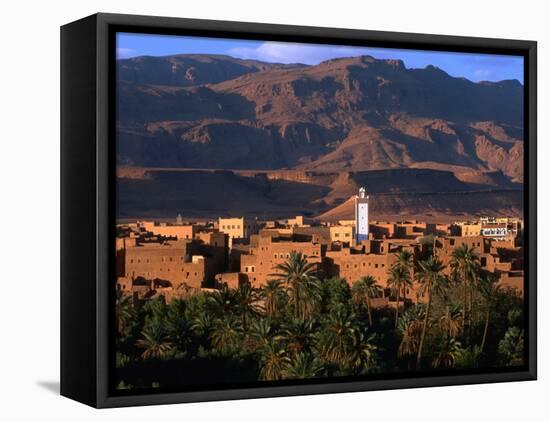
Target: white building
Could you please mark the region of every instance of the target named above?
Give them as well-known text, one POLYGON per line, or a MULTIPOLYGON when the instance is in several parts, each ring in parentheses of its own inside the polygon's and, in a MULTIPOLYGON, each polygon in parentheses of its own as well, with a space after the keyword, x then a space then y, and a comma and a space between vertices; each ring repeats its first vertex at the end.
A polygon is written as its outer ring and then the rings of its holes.
POLYGON ((355 198, 355 216, 356 238, 356 243, 358 244, 364 240, 368 240, 369 230, 369 218, 368 201, 369 197, 366 195, 366 191, 364 187, 359 188, 359 194, 355 198))

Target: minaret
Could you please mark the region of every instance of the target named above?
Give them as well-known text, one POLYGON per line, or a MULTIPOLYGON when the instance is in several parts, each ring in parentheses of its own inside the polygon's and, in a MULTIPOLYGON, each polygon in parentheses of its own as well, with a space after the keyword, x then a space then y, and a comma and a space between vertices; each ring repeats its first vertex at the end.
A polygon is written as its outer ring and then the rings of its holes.
POLYGON ((355 198, 355 218, 356 240, 356 244, 358 244, 364 240, 368 240, 369 228, 368 203, 369 198, 366 194, 366 191, 364 187, 359 188, 359 194, 355 198))

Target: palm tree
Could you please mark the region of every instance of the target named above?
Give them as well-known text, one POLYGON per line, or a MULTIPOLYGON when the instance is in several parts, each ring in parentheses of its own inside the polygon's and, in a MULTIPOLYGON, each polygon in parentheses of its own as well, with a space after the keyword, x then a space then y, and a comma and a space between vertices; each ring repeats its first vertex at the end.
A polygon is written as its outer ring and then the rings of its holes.
MULTIPOLYGON (((413 258, 414 260, 414 254, 408 250, 404 249, 396 254, 397 258, 396 264, 401 267, 405 269, 410 275, 411 283, 412 285, 412 281, 414 265, 413 258)), ((406 300, 406 294, 408 286, 403 286, 403 299, 406 300)))
POLYGON ((376 355, 377 347, 374 342, 376 335, 374 334, 367 334, 367 332, 357 329, 355 332, 350 363, 350 368, 356 372, 363 373, 373 368, 376 362, 376 355))
POLYGON ((156 358, 162 358, 168 355, 173 350, 173 345, 170 340, 169 335, 162 322, 157 319, 148 322, 141 333, 143 338, 137 341, 137 347, 144 349, 142 356, 143 359, 156 358))
POLYGON ((193 333, 199 338, 200 344, 204 347, 210 347, 209 342, 214 326, 214 320, 209 312, 203 312, 196 315, 192 321, 191 325, 191 329, 193 333))
POLYGON ((285 302, 286 296, 283 286, 282 280, 269 280, 265 286, 263 286, 260 292, 260 295, 264 302, 265 313, 269 316, 273 317, 277 315, 285 302))
POLYGON ((462 310, 457 306, 446 306, 445 311, 439 319, 439 326, 441 330, 447 338, 452 338, 457 337, 460 332, 461 328, 462 316, 462 310))
POLYGON ((272 339, 279 339, 279 338, 274 331, 272 321, 269 317, 263 318, 253 319, 250 325, 250 329, 249 334, 247 337, 247 346, 254 351, 261 350, 265 347, 270 343, 272 339))
POLYGON ((237 295, 235 290, 223 285, 224 286, 220 289, 208 294, 207 299, 207 305, 211 312, 216 316, 221 317, 224 315, 231 314, 236 312, 238 306, 238 302, 237 295))
POLYGON ((437 368, 439 367, 450 368, 454 367, 456 362, 460 358, 463 351, 461 347, 461 343, 454 338, 451 337, 446 339, 443 344, 443 347, 439 354, 435 358, 433 362, 434 367, 437 368))
POLYGON ((237 313, 241 315, 241 320, 243 329, 246 333, 248 330, 248 319, 259 315, 258 296, 254 288, 253 289, 249 283, 244 283, 239 286, 235 292, 235 306, 237 313))
POLYGON ((126 335, 129 327, 130 323, 135 320, 136 314, 135 308, 132 303, 131 296, 127 294, 120 290, 117 290, 116 295, 116 305, 115 309, 117 325, 117 331, 119 335, 126 335))
POLYGON ((322 300, 322 305, 320 309, 323 313, 330 313, 336 307, 342 304, 349 305, 351 298, 351 293, 349 285, 345 279, 340 277, 332 277, 324 280, 320 286, 320 292, 322 300))
POLYGON ((311 320, 303 320, 294 318, 283 324, 281 337, 286 345, 286 348, 290 354, 294 356, 309 349, 310 344, 314 341, 313 325, 311 320))
POLYGON ((396 265, 392 266, 388 273, 388 285, 394 289, 396 293, 396 299, 395 322, 395 327, 397 328, 399 313, 400 292, 402 289, 406 291, 406 288, 412 285, 411 275, 409 269, 402 266, 397 263, 396 265))
POLYGON ((498 343, 498 356, 504 366, 519 366, 524 364, 524 332, 517 327, 513 326, 507 330, 503 339, 498 343))
POLYGON ((290 360, 285 351, 281 346, 279 342, 272 338, 264 347, 261 355, 261 359, 260 380, 281 380, 285 374, 286 369, 290 363, 290 360))
POLYGON ((353 284, 352 289, 352 299, 355 303, 360 304, 365 304, 366 306, 368 316, 369 326, 372 326, 373 322, 372 320, 371 301, 372 298, 379 297, 382 290, 381 286, 377 284, 377 280, 373 276, 367 275, 358 280, 353 284))
POLYGON ((315 378, 321 376, 324 369, 322 362, 310 354, 300 353, 291 361, 287 365, 284 371, 284 378, 291 379, 298 379, 315 378))
POLYGON ((290 293, 289 296, 294 309, 294 317, 304 319, 312 316, 320 300, 319 287, 319 282, 315 275, 316 270, 314 263, 308 263, 306 258, 302 253, 292 252, 285 263, 276 265, 275 269, 280 272, 273 275, 283 282, 290 293))
POLYGON ((455 358, 455 366, 461 368, 465 368, 469 369, 478 367, 480 355, 481 355, 481 351, 478 345, 472 345, 468 347, 461 350, 459 354, 455 358))
POLYGON ((409 359, 417 354, 421 336, 423 323, 425 316, 425 305, 416 305, 403 313, 399 320, 398 327, 402 337, 398 350, 398 356, 407 358, 409 359))
POLYGON ((426 308, 417 355, 417 369, 420 368, 420 363, 427 330, 430 316, 430 311, 433 295, 442 295, 448 286, 447 279, 442 273, 445 267, 439 259, 432 256, 430 256, 427 260, 419 262, 419 271, 417 274, 418 280, 420 284, 420 294, 422 295, 427 294, 427 301, 426 308))
POLYGON ((329 317, 324 326, 318 335, 317 347, 320 355, 325 361, 335 364, 343 368, 349 368, 353 357, 353 347, 356 335, 355 328, 352 317, 348 312, 344 306, 338 306, 329 317))
POLYGON ((469 319, 472 316, 466 312, 471 310, 472 297, 468 301, 468 292, 476 282, 477 276, 476 276, 479 266, 479 257, 474 248, 469 247, 464 243, 453 250, 451 260, 451 269, 452 267, 454 277, 463 282, 463 329, 466 324, 467 315, 469 319))
POLYGON ((238 349, 240 343, 242 331, 242 327, 239 319, 230 314, 228 314, 215 321, 211 336, 212 344, 215 349, 223 354, 229 354, 238 349))
POLYGON ((478 287, 485 303, 485 319, 482 340, 480 346, 480 353, 483 353, 486 342, 491 312, 494 305, 494 303, 500 292, 501 288, 498 284, 498 279, 496 275, 487 271, 481 272, 478 287))
POLYGON ((166 319, 165 324, 167 332, 174 344, 180 352, 185 353, 192 342, 192 337, 191 333, 192 331, 191 324, 187 319, 185 315, 185 302, 180 300, 174 300, 167 308, 166 319))
POLYGON ((195 334, 200 335, 198 336, 208 337, 213 329, 214 321, 209 313, 204 312, 197 315, 193 320, 191 327, 195 334))

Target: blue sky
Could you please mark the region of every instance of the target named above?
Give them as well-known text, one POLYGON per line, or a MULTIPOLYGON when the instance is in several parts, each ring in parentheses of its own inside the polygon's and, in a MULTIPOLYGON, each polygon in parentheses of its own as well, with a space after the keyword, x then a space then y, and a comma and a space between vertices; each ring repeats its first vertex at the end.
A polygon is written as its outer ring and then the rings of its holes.
POLYGON ((316 64, 322 61, 334 58, 368 55, 381 59, 402 59, 407 68, 423 68, 428 65, 433 65, 442 69, 452 76, 463 77, 475 82, 482 81, 498 81, 508 79, 516 79, 523 84, 523 58, 519 56, 505 56, 485 54, 459 53, 362 47, 331 45, 272 42, 180 36, 119 33, 117 37, 117 58, 127 58, 145 55, 154 56, 162 56, 176 54, 224 54, 243 59, 254 59, 268 62, 316 64))

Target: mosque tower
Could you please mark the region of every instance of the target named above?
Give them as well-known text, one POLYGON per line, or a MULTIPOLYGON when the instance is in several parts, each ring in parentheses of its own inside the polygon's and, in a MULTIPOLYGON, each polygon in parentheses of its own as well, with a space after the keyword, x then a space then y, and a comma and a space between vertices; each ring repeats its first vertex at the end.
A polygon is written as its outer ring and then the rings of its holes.
POLYGON ((364 240, 368 240, 369 228, 368 202, 369 198, 364 187, 359 188, 359 194, 355 198, 355 217, 356 239, 356 244, 358 244, 364 240))

